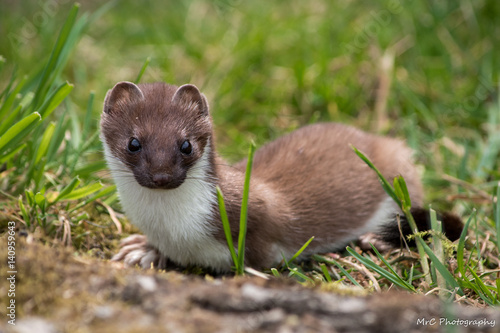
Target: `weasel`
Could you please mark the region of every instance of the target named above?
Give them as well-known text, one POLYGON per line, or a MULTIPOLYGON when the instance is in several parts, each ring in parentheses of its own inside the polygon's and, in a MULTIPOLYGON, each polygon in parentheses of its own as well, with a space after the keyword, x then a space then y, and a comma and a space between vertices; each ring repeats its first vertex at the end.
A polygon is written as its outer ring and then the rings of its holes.
MULTIPOLYGON (((101 137, 106 161, 116 184, 122 206, 129 219, 143 232, 145 236, 131 236, 115 259, 147 267, 161 259, 167 259, 183 266, 198 265, 222 272, 230 271, 232 262, 220 219, 216 191, 217 184, 222 189, 235 244, 237 239, 246 160, 229 166, 216 152, 212 121, 206 97, 194 85, 188 84, 179 87, 163 83, 137 84, 119 81, 106 95, 101 121, 101 137)), ((251 178, 245 258, 246 265, 257 268, 268 268, 285 257, 293 255, 311 236, 315 237, 302 255, 340 250, 351 241, 372 232, 380 239, 400 242, 396 215, 401 213, 400 209, 383 190, 376 175, 351 149, 351 144, 365 153, 388 180, 400 174, 405 178, 414 208, 423 206, 423 191, 417 170, 411 159, 412 152, 402 141, 366 133, 352 127, 334 123, 319 123, 301 128, 265 145, 255 152, 251 178)), ((444 221, 445 231, 450 238, 458 238, 461 227, 457 217, 446 215, 444 221)), ((419 224, 427 230, 427 221, 419 224)))

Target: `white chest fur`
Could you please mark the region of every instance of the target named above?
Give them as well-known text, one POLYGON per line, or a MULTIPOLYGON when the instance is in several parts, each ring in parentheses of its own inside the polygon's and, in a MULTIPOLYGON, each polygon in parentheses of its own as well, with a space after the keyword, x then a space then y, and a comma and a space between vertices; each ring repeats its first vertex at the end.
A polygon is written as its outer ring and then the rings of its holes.
POLYGON ((203 156, 188 172, 186 181, 179 188, 168 190, 159 190, 142 187, 135 180, 131 171, 120 161, 112 156, 108 146, 104 142, 105 156, 118 190, 122 206, 127 216, 147 237, 149 243, 155 247, 166 257, 182 265, 194 264, 213 268, 220 271, 226 271, 230 269, 231 259, 227 245, 216 240, 213 235, 213 231, 209 222, 217 203, 216 190, 213 184, 202 179, 207 179, 208 155, 209 145, 206 146, 203 156))

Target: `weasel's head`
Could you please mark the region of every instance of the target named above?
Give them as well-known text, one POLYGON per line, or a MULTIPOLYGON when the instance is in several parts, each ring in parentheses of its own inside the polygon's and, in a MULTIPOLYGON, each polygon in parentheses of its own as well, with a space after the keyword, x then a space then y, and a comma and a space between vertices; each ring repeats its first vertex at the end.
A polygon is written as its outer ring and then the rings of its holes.
POLYGON ((209 149, 212 132, 212 124, 209 113, 207 100, 194 85, 173 86, 162 83, 144 84, 137 85, 130 82, 119 82, 106 95, 101 121, 102 138, 110 167, 119 170, 112 170, 116 179, 121 173, 125 177, 131 172, 139 185, 153 189, 171 189, 179 187, 185 180, 189 172, 209 149))

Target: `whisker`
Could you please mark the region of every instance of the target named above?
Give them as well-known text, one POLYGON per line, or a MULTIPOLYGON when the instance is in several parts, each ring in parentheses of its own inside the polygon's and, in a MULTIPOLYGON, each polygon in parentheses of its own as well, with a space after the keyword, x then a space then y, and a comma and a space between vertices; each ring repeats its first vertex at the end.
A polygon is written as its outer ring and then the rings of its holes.
POLYGON ((201 182, 212 183, 217 183, 218 179, 213 178, 213 179, 202 178, 192 177, 186 177, 185 180, 196 180, 201 182))
POLYGON ((108 171, 108 172, 128 174, 133 175, 133 173, 131 171, 127 170, 114 169, 110 169, 106 171, 108 171))
POLYGON ((114 159, 122 163, 131 167, 135 167, 137 166, 132 163, 128 161, 124 160, 121 159, 112 154, 110 156, 114 159))

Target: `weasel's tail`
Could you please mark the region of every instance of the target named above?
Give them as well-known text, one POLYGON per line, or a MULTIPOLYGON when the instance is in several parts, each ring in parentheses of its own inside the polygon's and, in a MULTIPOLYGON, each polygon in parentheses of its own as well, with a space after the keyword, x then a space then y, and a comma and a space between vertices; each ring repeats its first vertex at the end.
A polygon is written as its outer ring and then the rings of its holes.
MULTIPOLYGON (((397 222, 397 220, 383 227, 380 233, 382 240, 393 245, 399 246, 402 244, 401 235, 407 236, 413 233, 409 224, 404 215, 400 216, 400 222, 401 232, 397 222)), ((443 232, 448 239, 452 241, 458 240, 463 229, 463 223, 457 215, 447 212, 449 213, 438 213, 437 219, 442 222, 442 226, 443 232)), ((410 209, 416 224, 419 231, 425 231, 431 229, 430 215, 427 209, 417 207, 410 209)))

